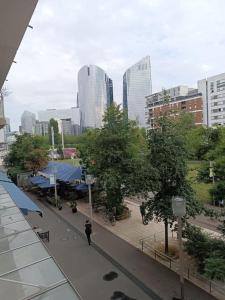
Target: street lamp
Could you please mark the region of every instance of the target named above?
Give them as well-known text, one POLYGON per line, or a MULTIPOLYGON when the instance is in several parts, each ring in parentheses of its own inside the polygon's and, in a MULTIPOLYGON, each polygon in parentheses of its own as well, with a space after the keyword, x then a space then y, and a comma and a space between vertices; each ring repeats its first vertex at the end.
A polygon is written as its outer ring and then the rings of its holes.
MULTIPOLYGON (((210 161, 209 176, 211 179, 212 177, 213 186, 214 188, 215 181, 214 174, 215 176, 214 171, 214 162, 212 161, 210 161)), ((213 204, 215 207, 215 204, 214 193, 212 194, 213 200, 213 204)))
POLYGON ((89 197, 89 204, 90 212, 90 216, 91 224, 93 219, 92 206, 91 190, 91 186, 94 182, 94 178, 93 175, 87 174, 86 173, 85 180, 86 184, 88 185, 89 197))
POLYGON ((181 300, 184 300, 184 279, 183 272, 183 254, 182 235, 182 217, 185 216, 186 212, 186 201, 184 198, 180 197, 174 197, 172 200, 172 206, 173 214, 178 217, 178 232, 179 248, 180 266, 180 276, 181 294, 181 300))
POLYGON ((55 200, 56 206, 59 210, 60 209, 58 196, 57 193, 57 185, 56 176, 57 170, 55 166, 53 169, 53 174, 50 174, 50 184, 54 184, 55 200))

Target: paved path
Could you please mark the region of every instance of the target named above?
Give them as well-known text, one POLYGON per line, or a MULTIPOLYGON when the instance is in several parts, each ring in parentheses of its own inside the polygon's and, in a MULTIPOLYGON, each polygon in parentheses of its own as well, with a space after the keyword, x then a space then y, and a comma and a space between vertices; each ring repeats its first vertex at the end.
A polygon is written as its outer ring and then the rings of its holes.
MULTIPOLYGON (((65 204, 61 212, 51 207, 50 209, 37 202, 44 212, 44 217, 42 222, 46 222, 44 229, 49 229, 51 234, 51 241, 48 246, 50 251, 60 264, 65 272, 76 286, 81 295, 86 299, 98 300, 115 299, 111 297, 114 291, 120 290, 132 298, 137 300, 154 299, 160 299, 168 300, 175 296, 178 297, 179 293, 179 276, 143 253, 122 239, 98 224, 94 223, 94 231, 93 238, 94 242, 93 247, 87 247, 86 242, 80 235, 83 231, 85 216, 79 213, 72 214, 71 209, 65 204), (104 282, 102 278, 106 272, 114 271, 119 274, 118 278, 110 282, 104 282), (100 295, 93 298, 93 292, 100 295), (104 297, 101 293, 105 293, 104 297)), ((187 300, 212 300, 214 298, 194 285, 186 281, 185 284, 185 295, 187 300)), ((28 217, 34 224, 40 222, 37 216, 28 217)), ((122 300, 124 298, 118 298, 118 300, 122 300)))
POLYGON ((37 226, 44 231, 49 230, 50 232, 50 242, 45 243, 51 254, 54 258, 83 298, 83 300, 108 300, 106 299, 119 300, 123 299, 130 300, 146 300, 161 299, 157 297, 153 298, 149 295, 124 273, 109 259, 94 247, 88 245, 86 240, 83 235, 81 235, 79 231, 60 218, 50 209, 36 200, 34 200, 43 211, 44 213, 43 218, 36 214, 28 214, 27 219, 33 226, 37 226), (112 298, 116 291, 120 292, 127 296, 127 298, 112 298), (105 280, 102 278, 106 276, 105 280), (110 272, 115 272, 111 274, 110 272))

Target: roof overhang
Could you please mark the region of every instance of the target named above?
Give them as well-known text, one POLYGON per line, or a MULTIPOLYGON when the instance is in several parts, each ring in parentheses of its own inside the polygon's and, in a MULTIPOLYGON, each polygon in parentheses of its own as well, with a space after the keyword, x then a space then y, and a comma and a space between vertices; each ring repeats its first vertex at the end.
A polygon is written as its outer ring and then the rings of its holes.
POLYGON ((13 63, 16 53, 21 42, 27 27, 28 26, 38 0, 0 0, 0 90, 1 90, 12 63, 13 63))

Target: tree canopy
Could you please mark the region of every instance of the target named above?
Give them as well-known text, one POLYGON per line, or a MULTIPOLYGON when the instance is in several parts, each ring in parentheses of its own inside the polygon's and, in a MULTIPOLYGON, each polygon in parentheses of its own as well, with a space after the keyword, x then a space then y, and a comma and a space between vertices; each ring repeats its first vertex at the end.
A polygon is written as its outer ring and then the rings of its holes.
POLYGON ((141 160, 143 160, 146 150, 146 145, 143 131, 139 129, 133 121, 127 120, 126 116, 122 111, 119 105, 113 104, 107 111, 104 116, 103 120, 104 124, 102 129, 86 132, 86 143, 85 148, 81 149, 81 153, 86 163, 89 172, 92 172, 96 177, 101 188, 106 192, 106 196, 109 208, 111 209, 115 207, 119 210, 122 204, 124 196, 136 192, 141 185, 137 185, 140 178, 137 174, 142 167, 141 160))
POLYGON ((175 220, 172 210, 172 198, 175 196, 180 196, 186 198, 187 211, 187 215, 192 216, 199 212, 200 208, 197 201, 196 202, 192 188, 187 178, 187 168, 186 164, 187 158, 187 151, 184 138, 179 134, 175 123, 170 118, 163 116, 158 121, 158 126, 156 129, 148 131, 148 138, 149 154, 148 158, 150 164, 154 169, 155 176, 154 183, 153 197, 148 197, 147 206, 147 218, 151 220, 151 219, 155 218, 159 221, 163 221, 165 225, 165 253, 168 253, 168 225, 173 223, 175 220))
POLYGON ((25 172, 29 171, 35 174, 39 170, 46 166, 48 161, 47 158, 47 150, 45 149, 41 139, 37 136, 32 136, 26 133, 22 135, 18 135, 15 143, 11 145, 9 152, 4 161, 5 165, 8 170, 8 174, 15 180, 17 174, 21 172, 25 172))
POLYGON ((49 124, 49 131, 48 129, 49 135, 49 142, 51 146, 52 144, 52 138, 51 127, 53 127, 54 135, 54 143, 56 146, 59 145, 60 141, 60 137, 59 133, 58 122, 54 119, 52 119, 54 118, 50 119, 49 124))

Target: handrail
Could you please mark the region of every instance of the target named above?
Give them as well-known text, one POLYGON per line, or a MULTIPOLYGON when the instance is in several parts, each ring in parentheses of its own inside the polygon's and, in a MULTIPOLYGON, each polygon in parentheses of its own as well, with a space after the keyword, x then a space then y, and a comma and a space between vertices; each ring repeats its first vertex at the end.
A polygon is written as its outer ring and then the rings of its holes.
MULTIPOLYGON (((207 278, 188 267, 185 271, 184 274, 185 278, 189 280, 195 284, 199 286, 211 294, 219 294, 223 296, 224 297, 220 299, 224 299, 225 293, 225 286, 223 286, 216 282, 207 278)), ((157 257, 162 258, 158 261, 168 267, 168 262, 169 264, 169 268, 178 273, 179 267, 176 260, 170 257, 156 249, 147 243, 146 242, 147 240, 151 240, 152 242, 152 238, 147 237, 139 240, 140 245, 141 243, 141 249, 143 253, 145 249, 149 250, 151 250, 147 252, 151 255, 151 257, 157 260, 157 257), (163 262, 164 259, 164 264, 163 262)))

